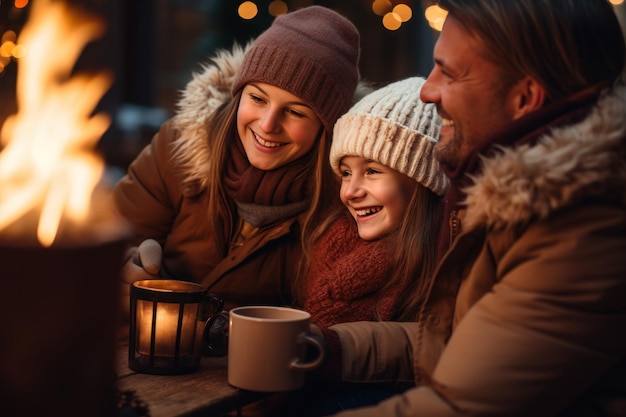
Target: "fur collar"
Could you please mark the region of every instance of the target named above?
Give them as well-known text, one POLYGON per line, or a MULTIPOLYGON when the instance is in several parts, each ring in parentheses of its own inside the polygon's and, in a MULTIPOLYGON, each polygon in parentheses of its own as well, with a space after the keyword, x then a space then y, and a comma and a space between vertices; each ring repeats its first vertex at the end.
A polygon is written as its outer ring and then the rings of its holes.
POLYGON ((551 130, 533 146, 524 145, 517 148, 502 148, 497 158, 483 158, 483 171, 474 180, 474 184, 467 188, 467 209, 462 228, 469 230, 480 225, 490 228, 501 229, 527 224, 534 219, 543 219, 553 212, 586 199, 597 199, 614 202, 626 208, 626 86, 623 78, 615 87, 603 92, 589 115, 581 122, 551 130))
POLYGON ((178 132, 178 136, 174 143, 174 163, 181 167, 185 184, 193 184, 196 192, 206 189, 208 184, 207 169, 210 152, 207 128, 207 122, 214 111, 222 104, 232 98, 231 88, 247 51, 251 46, 251 42, 244 46, 236 44, 229 50, 220 50, 206 63, 202 64, 200 72, 192 73, 192 79, 181 93, 181 98, 177 104, 178 110, 173 119, 173 125, 178 132))

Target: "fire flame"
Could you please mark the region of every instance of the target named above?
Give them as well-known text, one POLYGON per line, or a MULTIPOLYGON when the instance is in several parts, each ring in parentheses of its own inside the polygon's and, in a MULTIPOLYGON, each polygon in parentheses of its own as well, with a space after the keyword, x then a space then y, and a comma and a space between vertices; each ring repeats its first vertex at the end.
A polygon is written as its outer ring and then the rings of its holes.
POLYGON ((105 29, 103 22, 92 15, 71 8, 69 4, 52 0, 37 0, 32 3, 29 17, 18 39, 18 44, 23 46, 25 53, 18 63, 16 94, 18 112, 9 117, 0 131, 0 145, 3 149, 0 154, 0 231, 22 218, 31 210, 40 211, 36 237, 43 246, 49 246, 54 242, 62 217, 78 223, 85 221, 90 208, 91 196, 104 171, 104 162, 93 150, 99 139, 110 126, 110 118, 104 114, 91 115, 112 82, 112 77, 105 73, 72 75, 72 69, 87 43, 101 36, 105 29))

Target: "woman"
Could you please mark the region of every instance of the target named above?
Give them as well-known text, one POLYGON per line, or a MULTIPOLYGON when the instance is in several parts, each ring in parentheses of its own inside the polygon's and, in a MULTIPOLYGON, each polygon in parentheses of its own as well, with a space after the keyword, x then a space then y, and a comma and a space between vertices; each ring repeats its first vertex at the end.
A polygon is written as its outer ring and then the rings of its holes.
POLYGON ((334 182, 327 161, 333 126, 338 117, 350 107, 358 81, 359 33, 352 23, 334 11, 318 6, 311 6, 279 17, 245 51, 236 46, 231 53, 223 51, 189 83, 179 104, 180 112, 162 127, 152 141, 129 167, 128 173, 115 188, 114 197, 119 211, 132 225, 137 235, 136 244, 149 238, 160 244, 152 250, 153 260, 136 248, 125 273, 126 283, 151 276, 148 271, 159 276, 199 282, 224 299, 226 309, 243 304, 290 304, 291 285, 301 253, 300 234, 302 227, 315 224, 323 217, 327 202, 335 198, 334 182))

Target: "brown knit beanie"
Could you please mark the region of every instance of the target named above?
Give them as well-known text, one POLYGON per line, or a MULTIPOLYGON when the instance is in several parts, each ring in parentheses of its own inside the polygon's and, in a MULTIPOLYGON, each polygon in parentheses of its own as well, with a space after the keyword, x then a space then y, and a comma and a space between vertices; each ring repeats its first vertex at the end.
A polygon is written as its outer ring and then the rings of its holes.
POLYGON ((233 84, 232 93, 236 93, 250 82, 263 82, 279 87, 299 97, 314 110, 323 123, 328 137, 332 136, 333 126, 339 116, 349 108, 359 79, 358 61, 359 57, 359 32, 351 22, 336 12, 321 6, 310 6, 305 8, 277 17, 269 28, 256 39, 245 57, 239 73, 233 84))
POLYGON ((439 138, 441 120, 436 111, 435 105, 422 102, 419 98, 424 79, 419 76, 392 83, 365 96, 337 121, 334 130, 334 137, 330 153, 330 165, 337 174, 341 175, 339 167, 342 158, 346 156, 357 156, 371 159, 396 170, 412 178, 438 195, 444 196, 448 187, 448 180, 433 154, 435 145, 439 138))

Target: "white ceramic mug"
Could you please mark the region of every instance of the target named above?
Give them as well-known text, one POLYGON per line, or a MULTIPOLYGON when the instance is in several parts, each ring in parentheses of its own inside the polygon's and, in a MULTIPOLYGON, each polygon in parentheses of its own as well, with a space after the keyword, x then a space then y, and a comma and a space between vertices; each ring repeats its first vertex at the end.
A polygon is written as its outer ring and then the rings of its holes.
POLYGON ((275 392, 296 390, 304 385, 305 373, 319 367, 325 359, 326 351, 323 342, 310 330, 310 314, 304 311, 285 307, 261 306, 246 306, 232 309, 229 313, 228 372, 228 382, 235 387, 252 391, 275 392), (312 346, 315 352, 314 359, 305 359, 306 346, 312 346))

